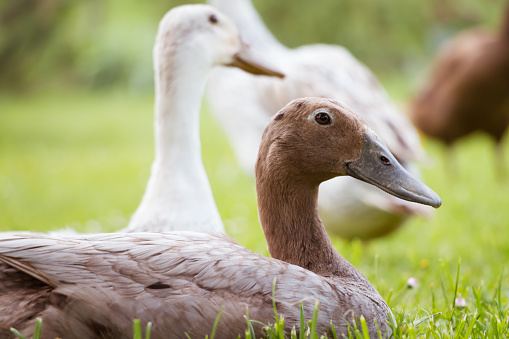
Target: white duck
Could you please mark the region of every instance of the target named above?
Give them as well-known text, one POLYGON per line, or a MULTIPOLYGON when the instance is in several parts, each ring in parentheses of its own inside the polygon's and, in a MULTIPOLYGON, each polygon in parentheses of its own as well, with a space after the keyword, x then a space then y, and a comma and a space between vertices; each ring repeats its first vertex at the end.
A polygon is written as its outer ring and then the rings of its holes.
MULTIPOLYGON (((404 170, 387 148, 356 114, 342 104, 327 99, 310 98, 294 100, 274 117, 264 132, 256 167, 257 187, 260 221, 273 259, 254 253, 224 237, 195 232, 107 234, 64 236, 33 234, 0 234, 0 337, 10 336, 9 327, 15 327, 26 336, 32 335, 35 317, 43 317, 42 338, 128 338, 132 332, 132 319, 139 318, 143 323, 154 322, 152 338, 184 338, 186 334, 196 339, 209 334, 219 310, 225 308, 215 336, 221 338, 233 338, 244 334, 246 329, 245 310, 248 305, 250 318, 265 323, 273 322, 272 283, 277 278, 275 294, 278 311, 284 315, 287 334, 294 325, 299 330, 299 300, 304 302, 305 316, 310 319, 315 299, 321 304, 316 333, 331 335, 331 321, 340 337, 348 334, 348 322, 352 323, 362 315, 366 318, 369 332, 374 336, 378 328, 390 338, 390 309, 369 281, 336 251, 326 233, 317 211, 318 188, 321 182, 337 176, 350 175, 372 184, 398 197, 437 207, 441 204, 440 198, 430 189, 404 170)), ((186 7, 172 10, 166 19, 173 19, 190 9, 186 7)), ((262 325, 252 323, 257 336, 262 335, 262 325)))
POLYGON ((218 65, 235 66, 252 73, 279 76, 283 75, 262 66, 252 55, 250 51, 240 39, 236 27, 219 11, 208 5, 197 5, 190 7, 184 7, 172 12, 161 21, 155 43, 153 55, 155 78, 155 156, 146 190, 139 206, 133 216, 124 232, 186 230, 220 234, 224 234, 224 227, 215 203, 202 161, 199 128, 199 117, 202 98, 207 78, 211 70, 218 65))
MULTIPOLYGON (((241 167, 248 173, 252 173, 262 132, 270 116, 292 99, 313 96, 332 98, 343 101, 359 113, 373 130, 380 135, 403 165, 416 171, 414 161, 423 154, 417 132, 408 119, 399 112, 373 74, 343 47, 327 45, 313 45, 290 49, 278 42, 263 24, 250 0, 209 0, 209 2, 228 16, 237 26, 243 38, 286 74, 283 80, 250 76, 232 69, 218 68, 213 72, 208 86, 207 97, 211 110, 225 130, 241 167), (234 115, 236 119, 226 118, 234 115)), ((319 199, 321 211, 329 230, 345 238, 359 237, 365 239, 383 235, 397 228, 410 215, 416 213, 426 215, 430 213, 430 209, 410 203, 400 201, 363 183, 350 179, 329 181, 322 186, 319 199)))

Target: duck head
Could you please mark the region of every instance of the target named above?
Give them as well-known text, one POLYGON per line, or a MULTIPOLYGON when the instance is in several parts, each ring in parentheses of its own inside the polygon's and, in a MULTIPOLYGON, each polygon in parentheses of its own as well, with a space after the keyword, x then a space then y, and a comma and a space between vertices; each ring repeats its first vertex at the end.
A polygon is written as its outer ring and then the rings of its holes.
POLYGON ((348 175, 373 185, 401 199, 432 206, 436 208, 441 205, 441 199, 436 193, 403 168, 376 134, 370 130, 361 118, 345 105, 333 100, 318 98, 305 98, 292 101, 275 115, 265 130, 256 168, 257 175, 291 176, 293 181, 315 185, 334 177, 348 175))
POLYGON ((252 51, 248 45, 243 42, 235 25, 224 15, 216 9, 208 5, 183 5, 170 10, 160 22, 159 28, 154 49, 154 57, 159 59, 154 64, 164 64, 163 58, 182 65, 188 64, 197 69, 209 69, 220 65, 237 67, 254 74, 284 77, 282 73, 272 67, 259 55, 252 51))

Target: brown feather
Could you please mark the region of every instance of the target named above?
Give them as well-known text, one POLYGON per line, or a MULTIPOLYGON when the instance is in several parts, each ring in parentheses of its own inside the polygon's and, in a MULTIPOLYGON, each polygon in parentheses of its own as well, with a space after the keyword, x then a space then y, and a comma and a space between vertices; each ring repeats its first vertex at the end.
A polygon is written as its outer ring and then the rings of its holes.
POLYGON ((51 287, 57 287, 57 284, 47 277, 44 272, 34 267, 19 260, 14 259, 6 256, 0 255, 0 261, 21 271, 29 275, 38 280, 51 287))

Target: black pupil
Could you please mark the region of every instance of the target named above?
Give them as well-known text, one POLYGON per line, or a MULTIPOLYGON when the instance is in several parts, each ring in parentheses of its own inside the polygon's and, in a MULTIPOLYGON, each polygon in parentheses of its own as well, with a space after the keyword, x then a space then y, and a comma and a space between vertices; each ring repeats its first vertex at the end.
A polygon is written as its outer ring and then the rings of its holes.
POLYGON ((328 114, 326 113, 318 113, 316 116, 316 121, 321 124, 328 124, 330 122, 330 118, 328 114))
POLYGON ((387 157, 383 156, 380 157, 381 162, 385 165, 389 165, 390 163, 389 159, 387 157))
POLYGON ((218 21, 218 20, 216 16, 216 15, 213 14, 209 16, 209 21, 212 23, 217 23, 218 21))

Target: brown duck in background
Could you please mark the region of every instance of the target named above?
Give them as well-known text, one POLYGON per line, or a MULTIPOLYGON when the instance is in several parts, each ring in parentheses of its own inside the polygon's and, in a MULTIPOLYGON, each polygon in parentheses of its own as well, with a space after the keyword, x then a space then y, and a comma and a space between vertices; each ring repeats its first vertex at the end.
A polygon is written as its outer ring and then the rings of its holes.
MULTIPOLYGON (((9 327, 15 327, 28 337, 32 335, 36 316, 43 319, 42 338, 129 338, 132 333, 132 320, 138 317, 144 324, 153 321, 152 338, 186 338, 186 333, 193 338, 202 338, 209 333, 220 310, 224 308, 216 336, 220 338, 233 338, 245 333, 246 321, 243 316, 248 305, 251 318, 265 323, 274 322, 272 299, 273 280, 277 278, 275 293, 278 312, 284 315, 286 328, 299 327, 299 301, 303 301, 305 316, 310 319, 316 299, 321 303, 317 323, 317 333, 331 333, 330 323, 334 324, 339 337, 348 333, 347 324, 362 315, 366 318, 369 332, 375 334, 378 328, 389 337, 391 330, 387 323, 391 316, 391 310, 371 283, 334 249, 318 214, 318 188, 320 183, 337 176, 349 175, 378 187, 400 198, 437 207, 441 204, 440 198, 430 189, 406 171, 360 117, 340 103, 326 99, 309 98, 292 101, 270 121, 263 135, 256 167, 257 187, 260 220, 272 259, 256 254, 228 239, 198 232, 128 233, 64 236, 0 233, 0 338, 9 337, 9 327)), ((253 323, 257 337, 263 332, 259 324, 253 323)))
POLYGON ((509 124, 509 6, 505 12, 501 28, 498 33, 492 33, 476 29, 465 32, 461 34, 449 43, 437 58, 430 79, 422 92, 414 102, 411 108, 411 117, 418 128, 428 135, 441 140, 449 146, 460 138, 474 131, 484 131, 493 137, 499 147, 504 134, 509 124))

